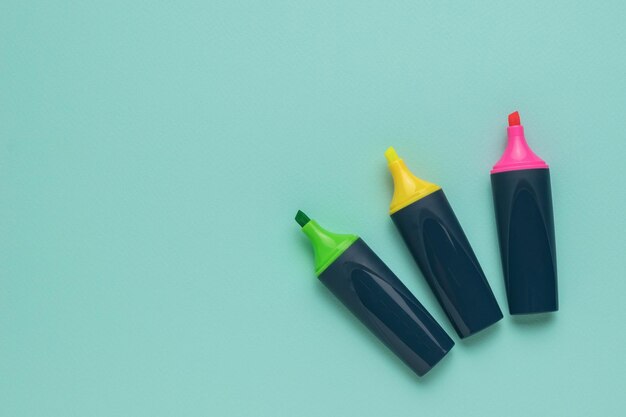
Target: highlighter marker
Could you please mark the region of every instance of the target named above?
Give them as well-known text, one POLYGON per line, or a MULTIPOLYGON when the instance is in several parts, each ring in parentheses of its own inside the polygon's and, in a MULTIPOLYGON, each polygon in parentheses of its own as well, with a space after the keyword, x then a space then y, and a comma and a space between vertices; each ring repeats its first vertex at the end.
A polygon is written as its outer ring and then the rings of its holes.
POLYGON ((441 187, 418 178, 413 175, 393 148, 389 148, 385 153, 394 182, 394 192, 390 207, 391 217, 428 283, 460 337, 465 338, 499 321, 503 316, 491 289, 464 232, 451 207, 441 187))
POLYGON ((452 340, 421 304, 378 256, 357 235, 332 233, 324 229, 316 222, 309 219, 303 212, 297 211, 296 220, 313 246, 315 257, 315 271, 319 279, 358 319, 419 376, 423 376, 445 356, 454 344, 452 340))
POLYGON ((527 314, 558 311, 558 303, 555 236, 549 166, 531 150, 526 141, 518 111, 508 116, 509 126, 507 130, 508 143, 503 155, 491 171, 491 179, 502 265, 510 314, 527 314))

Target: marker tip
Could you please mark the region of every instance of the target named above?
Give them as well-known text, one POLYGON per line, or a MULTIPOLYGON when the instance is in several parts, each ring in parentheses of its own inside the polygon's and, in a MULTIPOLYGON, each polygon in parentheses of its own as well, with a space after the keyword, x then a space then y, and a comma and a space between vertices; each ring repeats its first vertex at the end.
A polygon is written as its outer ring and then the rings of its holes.
POLYGON ((389 147, 385 152, 385 156, 389 164, 390 164, 396 161, 400 160, 400 158, 397 153, 393 147, 389 147))
POLYGON ((508 122, 509 126, 516 126, 521 124, 520 120, 520 116, 518 111, 516 111, 508 115, 508 122))
POLYGON ((305 213, 300 210, 299 209, 295 217, 296 222, 302 227, 304 227, 310 220, 310 219, 305 213))

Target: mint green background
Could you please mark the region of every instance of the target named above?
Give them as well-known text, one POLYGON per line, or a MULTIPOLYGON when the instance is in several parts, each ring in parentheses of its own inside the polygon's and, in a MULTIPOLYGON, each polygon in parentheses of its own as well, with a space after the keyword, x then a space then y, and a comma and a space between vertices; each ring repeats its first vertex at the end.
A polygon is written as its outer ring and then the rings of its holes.
POLYGON ((0 7, 0 416, 8 416, 457 416, 562 416, 619 415, 626 405, 625 318, 626 271, 625 173, 626 55, 626 2, 463 2, 259 1, 3 1, 0 7), (503 309, 507 309, 498 254, 488 171, 503 149, 506 114, 519 108, 532 146, 552 167, 560 279, 561 312, 530 320, 506 318, 491 330, 466 341, 459 341, 409 256, 387 214, 391 183, 382 152, 393 144, 418 175, 444 186, 503 309), (331 230, 360 233, 458 342, 449 356, 425 378, 418 379, 352 317, 314 278, 312 252, 292 218, 300 207, 331 230))

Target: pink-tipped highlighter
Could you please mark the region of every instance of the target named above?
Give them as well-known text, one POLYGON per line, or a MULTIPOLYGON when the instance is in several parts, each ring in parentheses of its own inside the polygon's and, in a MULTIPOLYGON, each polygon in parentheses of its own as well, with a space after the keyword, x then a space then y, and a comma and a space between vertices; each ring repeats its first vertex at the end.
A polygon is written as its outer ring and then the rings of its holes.
POLYGON ((526 141, 518 112, 514 112, 508 116, 509 125, 507 129, 508 141, 504 153, 491 171, 491 178, 503 270, 510 314, 525 314, 558 311, 558 303, 555 237, 549 166, 531 150, 526 141))
POLYGON ((507 146, 500 160, 496 163, 491 171, 492 174, 496 173, 516 170, 535 169, 545 169, 549 168, 547 164, 531 150, 526 141, 523 127, 520 123, 520 117, 517 111, 508 116, 509 127, 507 129, 508 141, 507 146))

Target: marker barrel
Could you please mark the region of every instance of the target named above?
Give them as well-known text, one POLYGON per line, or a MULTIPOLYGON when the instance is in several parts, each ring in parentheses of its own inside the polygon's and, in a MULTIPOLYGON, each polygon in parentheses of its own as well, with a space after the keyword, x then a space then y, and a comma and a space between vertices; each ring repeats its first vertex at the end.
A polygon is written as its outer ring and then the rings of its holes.
POLYGON ((464 232, 451 207, 443 191, 440 189, 395 212, 391 216, 410 251, 435 295, 461 338, 467 337, 499 321, 503 316, 491 289, 464 232))
POLYGON ((549 168, 505 171, 491 174, 491 178, 501 257, 510 314, 527 314, 558 311, 558 301, 555 236, 549 168))
POLYGON ((452 340, 421 304, 378 256, 359 238, 319 275, 320 281, 334 293, 351 312, 418 375, 422 376, 443 358, 454 345, 452 340))

